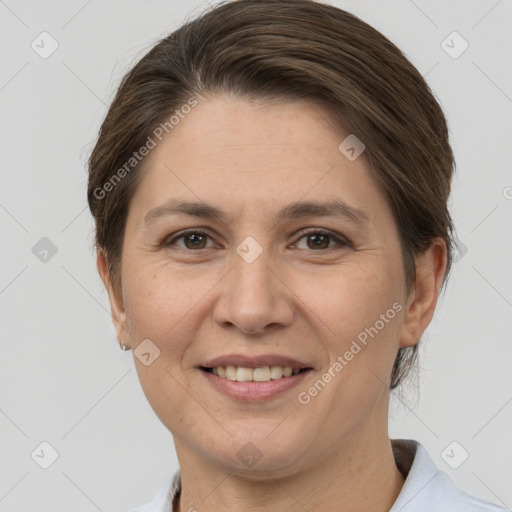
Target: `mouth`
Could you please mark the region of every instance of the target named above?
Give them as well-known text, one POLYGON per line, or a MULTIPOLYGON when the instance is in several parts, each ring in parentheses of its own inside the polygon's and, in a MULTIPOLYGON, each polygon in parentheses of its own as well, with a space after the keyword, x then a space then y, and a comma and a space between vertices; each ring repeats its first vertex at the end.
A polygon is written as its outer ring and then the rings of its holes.
POLYGON ((249 402, 257 402, 270 399, 282 394, 286 391, 292 389, 305 379, 315 368, 293 358, 271 355, 251 357, 240 355, 232 355, 228 356, 222 356, 206 362, 197 368, 212 388, 222 394, 238 401, 249 402))

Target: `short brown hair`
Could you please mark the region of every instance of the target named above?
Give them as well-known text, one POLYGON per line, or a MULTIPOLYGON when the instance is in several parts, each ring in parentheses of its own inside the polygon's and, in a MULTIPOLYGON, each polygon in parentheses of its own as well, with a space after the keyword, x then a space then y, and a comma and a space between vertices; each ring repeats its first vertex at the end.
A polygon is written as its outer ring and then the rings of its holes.
MULTIPOLYGON (((157 43, 123 78, 101 127, 98 139, 89 160, 88 202, 96 225, 95 247, 106 253, 111 281, 116 286, 121 284, 120 265, 125 225, 130 201, 140 179, 144 162, 139 163, 112 185, 112 177, 148 139, 149 134, 191 98, 225 93, 244 99, 314 100, 327 106, 342 127, 362 140, 366 147, 364 154, 375 180, 387 198, 399 230, 407 292, 413 289, 416 277, 414 257, 428 249, 435 236, 444 239, 447 247, 447 266, 443 281, 444 287, 452 262, 452 222, 447 206, 454 164, 445 116, 425 80, 398 48, 381 33, 355 16, 343 10, 311 0, 238 0, 221 3, 181 27, 157 43)), ((398 387, 417 357, 417 346, 399 349, 393 369, 390 388, 398 387)))

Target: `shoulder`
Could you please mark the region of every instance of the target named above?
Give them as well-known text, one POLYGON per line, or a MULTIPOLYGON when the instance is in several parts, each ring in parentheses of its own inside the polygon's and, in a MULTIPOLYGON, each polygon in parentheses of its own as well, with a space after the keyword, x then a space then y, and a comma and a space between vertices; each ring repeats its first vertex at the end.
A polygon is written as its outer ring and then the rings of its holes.
POLYGON ((471 495, 455 487, 451 479, 444 472, 439 472, 438 480, 434 487, 435 491, 432 497, 428 497, 430 510, 452 512, 511 512, 501 506, 481 499, 471 495))
POLYGON ((438 469, 424 447, 419 442, 412 440, 392 440, 393 449, 398 466, 401 470, 406 469, 407 476, 403 488, 390 512, 507 512, 511 512, 503 507, 472 496, 456 487, 448 475, 438 469))

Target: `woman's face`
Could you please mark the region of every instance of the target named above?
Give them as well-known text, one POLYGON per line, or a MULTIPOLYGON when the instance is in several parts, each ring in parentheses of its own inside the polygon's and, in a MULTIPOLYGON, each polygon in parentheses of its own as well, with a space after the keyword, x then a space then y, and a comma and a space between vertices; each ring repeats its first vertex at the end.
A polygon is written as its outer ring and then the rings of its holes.
POLYGON ((306 468, 355 443, 387 435, 387 404, 391 370, 400 344, 406 344, 404 273, 397 230, 388 204, 372 178, 363 155, 353 160, 353 152, 338 149, 348 134, 335 127, 326 110, 310 103, 300 102, 266 106, 217 96, 200 102, 146 158, 143 179, 130 204, 122 256, 122 290, 112 301, 121 338, 134 349, 136 367, 145 395, 161 421, 174 434, 178 455, 195 457, 230 470, 282 474, 306 468), (231 370, 203 369, 234 366, 231 370), (199 232, 183 236, 184 229, 199 232), (197 207, 180 207, 191 202, 197 207))

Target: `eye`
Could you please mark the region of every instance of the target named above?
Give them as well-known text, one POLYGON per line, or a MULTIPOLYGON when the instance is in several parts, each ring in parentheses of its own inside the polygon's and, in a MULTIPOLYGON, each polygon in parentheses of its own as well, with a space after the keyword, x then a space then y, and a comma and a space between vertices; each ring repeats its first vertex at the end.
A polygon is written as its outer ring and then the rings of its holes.
POLYGON ((188 230, 180 233, 174 237, 163 242, 162 246, 167 247, 174 245, 176 245, 181 248, 188 250, 203 249, 207 248, 205 245, 207 239, 211 237, 204 232, 196 230, 188 230), (184 240, 184 246, 180 246, 175 242, 182 239, 184 240))
MULTIPOLYGON (((333 249, 331 243, 335 242, 338 246, 343 247, 350 246, 349 242, 328 231, 320 229, 311 229, 309 230, 304 230, 299 233, 301 235, 295 245, 296 247, 299 241, 305 238, 307 245, 306 249, 317 251, 323 249, 333 249)), ((182 249, 189 250, 199 250, 208 248, 207 241, 212 238, 206 233, 196 229, 182 232, 171 238, 166 239, 162 244, 163 247, 167 247, 176 246, 182 249), (181 245, 176 242, 183 240, 184 245, 181 245)))
MULTIPOLYGON (((330 249, 334 248, 328 244, 333 241, 342 247, 351 245, 348 242, 328 231, 320 229, 312 229, 307 231, 301 231, 300 233, 301 237, 298 241, 303 240, 301 239, 306 238, 308 247, 306 248, 316 251, 320 249, 330 249), (307 242, 311 242, 310 244, 307 242)), ((297 241, 296 246, 299 243, 297 241)))

